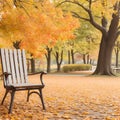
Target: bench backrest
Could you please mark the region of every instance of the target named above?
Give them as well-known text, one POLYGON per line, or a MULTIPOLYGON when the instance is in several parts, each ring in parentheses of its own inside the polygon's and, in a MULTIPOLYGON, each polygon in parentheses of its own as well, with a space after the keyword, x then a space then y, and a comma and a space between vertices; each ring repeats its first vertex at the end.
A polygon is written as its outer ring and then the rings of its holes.
MULTIPOLYGON (((17 49, 19 50, 13 49, 14 50, 10 49, 7 49, 1 48, 1 57, 2 71, 5 72, 11 73, 13 75, 10 75, 9 74, 7 83, 8 85, 13 84, 20 84, 24 83, 23 84, 28 82, 27 73, 26 58, 25 54, 25 50, 23 50, 17 49)), ((6 86, 5 78, 4 76, 4 85, 6 86)))

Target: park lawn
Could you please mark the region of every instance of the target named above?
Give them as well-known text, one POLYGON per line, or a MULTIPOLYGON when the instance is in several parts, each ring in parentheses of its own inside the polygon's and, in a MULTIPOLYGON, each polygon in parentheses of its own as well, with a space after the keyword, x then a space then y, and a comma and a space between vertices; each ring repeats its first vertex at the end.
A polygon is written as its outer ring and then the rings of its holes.
MULTIPOLYGON (((41 103, 38 96, 34 94, 30 97, 30 102, 26 103, 26 91, 22 92, 17 92, 15 97, 13 109, 13 114, 9 115, 8 113, 7 115, 8 110, 7 108, 9 104, 9 100, 10 96, 8 95, 4 104, 5 105, 0 105, 0 120, 10 119, 13 120, 67 120, 119 120, 120 118, 120 78, 118 77, 100 77, 102 76, 96 77, 91 76, 69 75, 49 74, 45 76, 44 77, 45 85, 46 85, 43 91, 44 98, 46 107, 46 111, 43 111, 42 108, 41 103)), ((33 75, 29 76, 29 78, 31 82, 39 83, 39 75, 33 75)), ((1 100, 3 96, 5 91, 0 82, 0 100, 1 100)))

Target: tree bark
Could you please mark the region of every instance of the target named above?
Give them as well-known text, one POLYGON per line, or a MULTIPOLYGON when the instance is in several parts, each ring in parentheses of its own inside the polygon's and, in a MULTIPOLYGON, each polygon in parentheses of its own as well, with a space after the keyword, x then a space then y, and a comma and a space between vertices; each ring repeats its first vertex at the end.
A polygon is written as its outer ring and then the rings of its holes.
POLYGON ((52 48, 47 47, 46 49, 47 53, 48 54, 45 54, 47 62, 47 72, 49 73, 51 69, 51 56, 52 48))
POLYGON ((83 54, 83 63, 86 64, 86 54, 83 54))
POLYGON ((70 55, 70 50, 68 50, 68 64, 72 63, 71 62, 70 55))
POLYGON ((72 63, 73 65, 75 63, 74 56, 74 51, 75 50, 71 49, 71 53, 72 63))
POLYGON ((108 31, 102 31, 102 37, 100 47, 98 59, 97 67, 94 73, 93 74, 108 75, 114 75, 111 68, 112 52, 115 45, 115 41, 117 40, 118 34, 117 36, 118 30, 119 20, 119 16, 118 14, 114 14, 113 12, 112 17, 112 18, 109 29, 108 31))
POLYGON ((116 64, 115 62, 116 67, 119 67, 118 60, 119 62, 119 45, 120 47, 119 40, 116 45, 116 48, 114 49, 116 58, 116 64))
POLYGON ((61 53, 60 53, 56 51, 55 55, 57 67, 57 71, 60 71, 62 62, 63 60, 63 51, 62 49, 61 53))
POLYGON ((13 43, 13 47, 16 49, 20 49, 21 41, 22 40, 18 40, 14 42, 13 43))
POLYGON ((90 62, 90 55, 88 53, 87 58, 87 64, 91 63, 90 62))
POLYGON ((35 59, 32 58, 30 59, 31 63, 31 73, 35 73, 35 59))
POLYGON ((101 41, 99 53, 97 67, 94 73, 92 74, 105 75, 113 75, 113 73, 111 67, 111 63, 112 53, 114 46, 115 42, 115 38, 110 36, 113 35, 114 36, 111 32, 109 33, 107 33, 105 37, 105 35, 102 36, 102 40, 101 41), (110 41, 112 42, 109 42, 110 41))
POLYGON ((119 54, 119 50, 117 48, 116 55, 116 65, 117 69, 119 66, 118 62, 119 54))

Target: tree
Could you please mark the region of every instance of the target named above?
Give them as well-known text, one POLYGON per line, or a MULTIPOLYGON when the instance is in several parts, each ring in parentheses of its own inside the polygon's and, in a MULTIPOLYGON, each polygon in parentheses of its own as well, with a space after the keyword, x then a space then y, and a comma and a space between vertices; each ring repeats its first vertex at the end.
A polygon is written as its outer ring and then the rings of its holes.
MULTIPOLYGON (((72 39, 66 41, 65 44, 64 43, 67 53, 67 57, 68 61, 67 59, 68 63, 69 64, 74 64, 75 62, 74 56, 75 50, 74 52, 75 48, 75 41, 76 37, 73 41, 72 39)), ((75 32, 74 33, 75 35, 75 32)))
POLYGON ((64 46, 64 42, 62 41, 57 41, 56 45, 53 47, 53 54, 55 57, 56 62, 57 66, 57 71, 60 71, 62 62, 63 62, 63 56, 64 46))
POLYGON ((51 62, 51 56, 52 48, 51 48, 47 46, 46 49, 47 53, 46 51, 45 55, 47 62, 47 72, 49 73, 50 72, 51 62))
POLYGON ((115 44, 114 50, 115 52, 116 61, 115 66, 118 67, 119 67, 118 60, 119 62, 119 56, 120 48, 120 44, 118 40, 115 44))
POLYGON ((84 64, 88 64, 91 63, 92 59, 97 59, 98 50, 99 40, 99 36, 100 36, 98 31, 89 23, 85 21, 82 21, 81 23, 81 27, 77 29, 75 33, 77 37, 76 38, 75 43, 74 41, 75 47, 75 51, 80 54, 81 54, 83 58, 83 62, 84 64), (95 33, 97 34, 94 34, 95 33))
MULTIPOLYGON (((14 43, 14 47, 19 48, 23 48, 27 50, 31 55, 32 53, 32 57, 40 57, 44 54, 46 54, 47 58, 48 67, 50 66, 50 61, 48 62, 50 59, 49 54, 48 57, 46 53, 50 53, 48 49, 49 48, 51 49, 55 44, 58 39, 63 40, 72 39, 76 36, 72 32, 79 26, 79 22, 76 18, 72 17, 71 13, 67 12, 63 12, 61 8, 56 8, 53 3, 52 3, 48 0, 40 2, 41 1, 36 1, 30 0, 23 2, 25 1, 14 0, 13 3, 8 0, 6 0, 6 3, 10 3, 10 6, 7 6, 3 12, 0 23, 0 28, 2 32, 5 39, 10 43, 11 43, 11 47, 14 43), (18 46, 18 44, 20 40, 20 44, 18 46), (46 48, 47 45, 47 50, 46 48)), ((48 72, 51 69, 49 68, 48 68, 48 72)))
POLYGON ((59 5, 67 3, 70 3, 76 5, 81 11, 81 9, 83 10, 85 14, 82 16, 78 13, 82 13, 77 11, 72 11, 72 12, 74 15, 76 17, 83 20, 87 21, 93 25, 94 27, 100 31, 102 35, 101 40, 99 52, 97 66, 95 72, 92 74, 109 75, 113 75, 111 67, 111 62, 112 52, 116 41, 118 37, 120 32, 119 31, 119 24, 120 6, 120 2, 116 0, 107 1, 107 0, 102 1, 100 0, 95 1, 89 0, 90 1, 82 0, 83 1, 77 0, 64 0, 66 1, 62 1, 59 5), (101 23, 96 20, 100 17, 101 23), (109 18, 110 22, 108 22, 108 20, 109 18), (111 16, 111 17, 109 16, 110 14, 111 16), (96 13, 97 11, 97 15, 96 13), (109 13, 106 13, 107 12, 109 13))

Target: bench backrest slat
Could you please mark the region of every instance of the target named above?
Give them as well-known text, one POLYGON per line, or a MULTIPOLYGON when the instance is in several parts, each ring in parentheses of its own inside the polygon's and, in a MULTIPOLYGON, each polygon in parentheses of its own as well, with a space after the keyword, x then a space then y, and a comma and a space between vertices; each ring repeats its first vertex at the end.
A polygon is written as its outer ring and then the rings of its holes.
MULTIPOLYGON (((8 49, 5 49, 5 53, 6 61, 6 66, 8 73, 11 73, 10 61, 9 57, 10 59, 9 54, 9 53, 8 49)), ((12 84, 12 81, 11 76, 12 75, 8 76, 8 84, 12 84)))
POLYGON ((13 50, 10 49, 9 51, 10 55, 10 59, 11 67, 12 79, 12 83, 16 84, 17 83, 16 79, 15 72, 14 60, 13 57, 14 59, 13 54, 13 50))
MULTIPOLYGON (((27 73, 26 58, 25 54, 25 50, 19 50, 13 49, 15 50, 9 49, 7 49, 1 48, 1 58, 2 68, 3 72, 7 72, 12 74, 13 75, 9 75, 7 83, 10 84, 23 84, 28 82, 27 73)), ((5 78, 4 79, 5 81, 5 78)))
MULTIPOLYGON (((3 71, 4 72, 8 71, 7 70, 6 64, 6 60, 5 56, 4 49, 1 49, 1 57, 2 55, 1 59, 2 63, 2 68, 4 68, 3 71)), ((6 86, 6 82, 4 82, 4 86, 6 86)), ((4 78, 5 80, 5 75, 4 78)))
POLYGON ((28 81, 27 70, 26 59, 25 54, 25 50, 22 50, 22 54, 23 62, 23 67, 24 75, 24 79, 27 84, 28 81))
POLYGON ((18 50, 18 59, 19 63, 20 73, 21 83, 24 83, 25 82, 24 79, 23 66, 22 58, 21 54, 21 50, 18 50))
MULTIPOLYGON (((14 56, 15 68, 16 76, 18 85, 20 82, 20 80, 19 67, 17 55, 17 50, 14 49, 13 52, 14 56)), ((14 82, 15 82, 15 81, 14 80, 14 82)))

